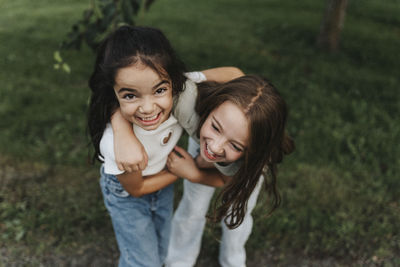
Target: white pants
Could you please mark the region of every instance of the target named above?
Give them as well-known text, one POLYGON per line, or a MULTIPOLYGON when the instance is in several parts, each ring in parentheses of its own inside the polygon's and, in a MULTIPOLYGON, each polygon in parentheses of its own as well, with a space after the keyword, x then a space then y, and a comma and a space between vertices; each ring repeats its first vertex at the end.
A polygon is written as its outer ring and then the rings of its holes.
MULTIPOLYGON (((189 267, 194 266, 200 251, 202 236, 206 221, 206 215, 210 202, 216 188, 183 180, 184 186, 183 195, 172 221, 171 235, 166 262, 166 267, 189 267)), ((246 257, 245 244, 251 232, 253 224, 251 213, 255 206, 261 187, 264 178, 260 176, 260 180, 251 195, 248 202, 247 211, 244 220, 240 226, 231 230, 222 222, 222 237, 220 245, 219 262, 222 267, 244 267, 246 263, 246 257)), ((188 152, 193 156, 198 155, 198 144, 189 138, 189 143, 188 152)))

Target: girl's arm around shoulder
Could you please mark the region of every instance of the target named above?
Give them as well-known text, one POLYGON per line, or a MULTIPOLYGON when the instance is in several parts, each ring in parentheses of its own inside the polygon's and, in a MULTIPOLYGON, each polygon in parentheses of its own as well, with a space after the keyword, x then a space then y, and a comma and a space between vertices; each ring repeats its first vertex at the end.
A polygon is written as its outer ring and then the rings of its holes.
POLYGON ((114 146, 115 160, 119 169, 122 171, 131 172, 143 170, 146 168, 148 160, 147 154, 143 146, 134 134, 132 124, 125 119, 120 112, 119 108, 113 115, 111 119, 111 124, 113 129, 114 137, 114 146))
POLYGON ((215 187, 222 187, 226 185, 231 179, 231 177, 227 176, 224 175, 214 168, 210 168, 212 169, 198 169, 199 171, 199 175, 190 181, 192 182, 210 186, 215 187))
POLYGON ((126 191, 130 194, 135 197, 140 197, 146 194, 152 193, 157 191, 175 182, 178 178, 177 176, 165 170, 164 170, 156 174, 144 177, 142 176, 141 171, 132 172, 130 173, 126 172, 122 174, 117 176, 120 182, 126 191))
POLYGON ((209 81, 213 81, 217 82, 222 83, 235 79, 244 75, 244 74, 239 68, 235 67, 229 67, 220 67, 203 70, 201 71, 205 76, 208 82, 209 81))
POLYGON ((225 183, 229 181, 230 177, 224 175, 214 168, 210 169, 201 169, 197 166, 195 161, 188 152, 183 149, 179 147, 175 147, 175 151, 171 152, 168 158, 167 163, 168 170, 179 177, 185 178, 191 182, 198 183, 215 187, 221 187, 225 185, 225 183))

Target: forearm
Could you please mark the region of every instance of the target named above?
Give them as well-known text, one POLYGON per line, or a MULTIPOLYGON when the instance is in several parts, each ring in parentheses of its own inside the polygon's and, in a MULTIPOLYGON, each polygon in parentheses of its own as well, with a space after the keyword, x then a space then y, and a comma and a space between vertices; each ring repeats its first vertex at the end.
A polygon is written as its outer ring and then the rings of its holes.
POLYGON ((229 181, 230 177, 226 176, 225 176, 215 169, 198 169, 198 170, 197 174, 190 179, 189 180, 193 182, 202 184, 215 187, 221 187, 223 186, 229 181))
POLYGON ((132 123, 126 120, 121 114, 119 109, 113 114, 111 120, 111 124, 113 129, 114 141, 114 148, 115 160, 117 164, 119 169, 129 172, 144 170, 147 165, 147 155, 145 149, 134 133, 132 123))
POLYGON ((178 177, 170 172, 165 170, 162 171, 154 175, 148 176, 143 177, 143 186, 141 192, 142 195, 152 193, 161 189, 171 184, 176 181, 178 177))
POLYGON ((129 136, 133 137, 137 140, 136 136, 134 134, 132 124, 123 117, 118 108, 114 113, 111 118, 111 123, 114 134, 115 135, 122 133, 127 134, 129 134, 129 136))
POLYGON ((208 82, 209 81, 213 81, 217 82, 222 83, 235 79, 244 75, 244 74, 239 68, 233 67, 217 67, 219 68, 215 68, 203 70, 201 71, 206 77, 208 82))
POLYGON ((118 179, 126 191, 130 194, 135 197, 140 197, 146 194, 152 193, 157 191, 163 188, 176 181, 178 178, 177 176, 167 171, 162 171, 154 175, 142 177, 140 170, 139 172, 129 173, 125 172, 124 174, 118 175, 118 179))

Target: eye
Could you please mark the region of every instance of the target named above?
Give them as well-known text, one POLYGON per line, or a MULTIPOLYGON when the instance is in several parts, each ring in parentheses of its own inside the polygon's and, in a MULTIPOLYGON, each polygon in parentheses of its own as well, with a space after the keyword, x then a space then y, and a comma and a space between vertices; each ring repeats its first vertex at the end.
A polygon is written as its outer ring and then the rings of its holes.
POLYGON ((122 95, 124 96, 122 98, 124 99, 131 100, 136 98, 136 95, 134 94, 129 93, 129 94, 122 95))
POLYGON ((211 125, 214 130, 218 132, 219 132, 219 128, 218 130, 217 126, 214 125, 216 124, 212 123, 211 125))
POLYGON ((167 91, 168 89, 164 87, 160 88, 158 88, 155 92, 156 95, 160 95, 167 91))
POLYGON ((243 152, 243 149, 242 149, 233 143, 231 143, 231 145, 235 151, 236 150, 238 152, 243 152))

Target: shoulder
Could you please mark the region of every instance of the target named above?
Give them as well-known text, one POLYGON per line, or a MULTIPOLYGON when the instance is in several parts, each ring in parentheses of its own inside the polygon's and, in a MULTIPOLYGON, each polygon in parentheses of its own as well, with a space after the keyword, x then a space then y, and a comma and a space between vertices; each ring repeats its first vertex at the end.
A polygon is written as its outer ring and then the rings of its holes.
POLYGON ((227 176, 234 176, 239 170, 242 165, 242 161, 240 160, 233 162, 226 165, 222 165, 217 163, 214 163, 215 168, 224 175, 227 176))
POLYGON ((184 103, 184 101, 188 101, 192 100, 194 103, 198 95, 197 86, 195 82, 189 79, 187 79, 185 83, 185 87, 183 91, 179 96, 177 100, 179 105, 184 103))
POLYGON ((197 128, 198 123, 199 119, 195 111, 195 107, 198 93, 196 84, 192 81, 188 79, 185 84, 185 89, 180 95, 178 99, 176 100, 173 112, 173 116, 177 119, 180 125, 191 135, 194 133, 197 128))

